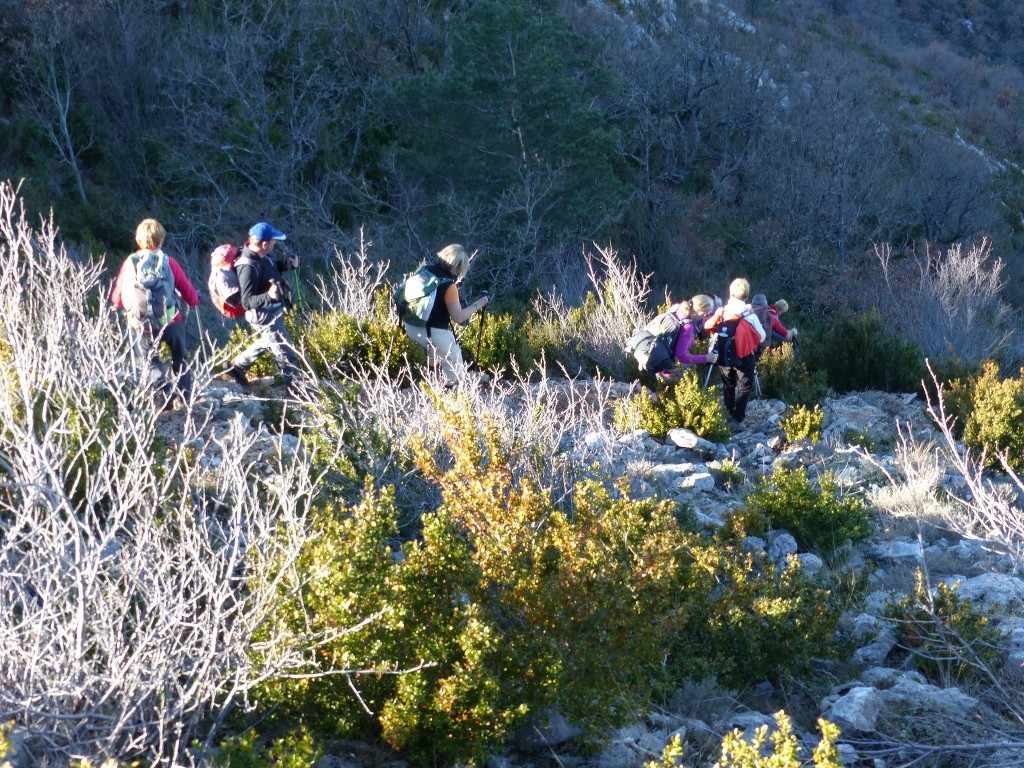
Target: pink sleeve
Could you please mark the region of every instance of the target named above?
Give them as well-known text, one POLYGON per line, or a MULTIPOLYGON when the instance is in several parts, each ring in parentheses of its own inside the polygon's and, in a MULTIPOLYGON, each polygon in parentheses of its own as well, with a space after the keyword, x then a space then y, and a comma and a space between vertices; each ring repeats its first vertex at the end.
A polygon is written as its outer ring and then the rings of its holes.
POLYGON ((694 355, 690 354, 689 349, 693 344, 695 333, 694 325, 691 323, 685 323, 681 327, 677 337, 674 352, 676 358, 680 363, 691 364, 703 364, 707 362, 706 355, 694 355))
POLYGON ((199 298, 196 290, 189 280, 183 269, 174 258, 168 257, 169 264, 174 278, 175 288, 189 307, 196 307, 199 303, 199 298))
POLYGON ((115 307, 120 308, 124 307, 122 300, 122 285, 123 277, 125 273, 128 260, 126 259, 122 264, 111 290, 109 298, 110 303, 115 307))

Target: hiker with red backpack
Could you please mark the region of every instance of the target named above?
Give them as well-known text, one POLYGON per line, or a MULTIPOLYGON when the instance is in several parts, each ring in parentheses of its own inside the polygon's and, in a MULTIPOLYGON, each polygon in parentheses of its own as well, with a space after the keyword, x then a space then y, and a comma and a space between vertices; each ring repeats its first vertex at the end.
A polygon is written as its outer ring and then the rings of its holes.
POLYGON ((749 282, 743 278, 736 278, 730 285, 729 300, 704 323, 705 329, 716 334, 714 346, 718 353, 718 365, 723 388, 724 405, 728 413, 730 429, 741 432, 751 390, 754 382, 757 347, 766 339, 766 333, 756 315, 747 301, 749 294, 749 282))
POLYGON ((135 238, 138 249, 123 262, 109 297, 112 309, 124 309, 136 363, 148 369, 148 374, 154 382, 160 382, 159 391, 164 395, 163 410, 172 407, 175 395, 186 405, 191 397, 192 378, 186 363, 186 337, 180 303, 184 302, 189 307, 198 306, 199 296, 178 261, 163 252, 162 247, 167 233, 157 219, 148 218, 138 225, 135 238), (166 369, 159 357, 160 343, 166 344, 170 352, 173 381, 168 378, 166 369))
POLYGON ((277 363, 286 387, 290 386, 298 371, 295 349, 284 321, 284 310, 290 306, 290 285, 283 276, 283 272, 298 268, 298 257, 292 256, 282 259, 272 259, 271 255, 277 243, 286 239, 286 235, 268 223, 260 222, 250 228, 247 241, 233 262, 239 285, 239 302, 245 311, 244 317, 258 337, 252 344, 232 359, 226 373, 243 387, 248 385, 247 371, 262 354, 270 353, 277 363))

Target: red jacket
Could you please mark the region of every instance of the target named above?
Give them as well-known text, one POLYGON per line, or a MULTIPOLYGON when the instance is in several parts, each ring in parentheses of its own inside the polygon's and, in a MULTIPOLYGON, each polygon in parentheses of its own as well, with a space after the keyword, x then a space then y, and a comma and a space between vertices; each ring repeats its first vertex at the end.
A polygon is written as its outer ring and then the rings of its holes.
MULTIPOLYGON (((191 307, 196 307, 199 303, 198 293, 177 261, 172 257, 168 256, 168 263, 171 269, 174 280, 175 289, 184 303, 191 307)), ((125 308, 122 299, 122 280, 125 273, 126 260, 121 267, 110 294, 110 301, 112 305, 120 309, 125 308)), ((178 322, 183 316, 179 307, 176 315, 171 324, 178 322)))
POLYGON ((780 336, 788 337, 789 330, 780 322, 778 310, 775 305, 770 305, 768 306, 772 332, 773 331, 780 336))

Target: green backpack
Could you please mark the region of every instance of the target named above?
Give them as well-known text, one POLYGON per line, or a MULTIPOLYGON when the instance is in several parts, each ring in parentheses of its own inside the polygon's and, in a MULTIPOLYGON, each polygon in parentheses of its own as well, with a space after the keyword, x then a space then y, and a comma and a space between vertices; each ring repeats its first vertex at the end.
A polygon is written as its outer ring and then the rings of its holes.
POLYGON ((414 326, 425 327, 432 311, 439 289, 452 282, 437 276, 425 266, 405 278, 393 293, 393 298, 400 322, 414 326))
POLYGON ((132 269, 122 289, 122 302, 126 308, 129 325, 135 328, 147 330, 154 334, 172 321, 177 313, 177 298, 173 276, 168 257, 161 251, 140 250, 129 257, 132 269))

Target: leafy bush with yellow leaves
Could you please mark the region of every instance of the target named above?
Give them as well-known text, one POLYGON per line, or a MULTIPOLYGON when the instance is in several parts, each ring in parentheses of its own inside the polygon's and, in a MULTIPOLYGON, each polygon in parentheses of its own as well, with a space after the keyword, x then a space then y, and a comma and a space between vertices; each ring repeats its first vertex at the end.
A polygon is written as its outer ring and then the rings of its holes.
POLYGON ((808 478, 806 468, 789 469, 781 466, 769 476, 760 480, 756 488, 745 499, 747 504, 762 514, 773 527, 788 530, 803 548, 818 553, 828 555, 847 541, 860 542, 871 534, 870 511, 862 498, 842 494, 832 474, 827 474, 818 479, 817 486, 808 478))
MULTIPOLYGON (((769 728, 765 724, 757 729, 752 739, 746 740, 738 729, 723 739, 721 756, 717 764, 722 768, 801 768, 808 764, 801 758, 799 741, 793 732, 791 719, 783 710, 775 714, 777 728, 769 735, 769 728)), ((818 723, 822 736, 812 755, 814 768, 842 768, 835 743, 841 733, 837 725, 820 718, 818 723)))
POLYGON ((733 542, 711 540, 681 525, 675 502, 631 498, 625 483, 612 489, 592 480, 580 482, 560 502, 539 480, 530 451, 489 416, 478 414, 463 397, 452 403, 437 398, 441 443, 425 437, 411 446, 419 473, 440 491, 440 506, 423 514, 416 538, 399 539, 393 490, 375 491, 369 477, 360 504, 317 509, 311 538, 296 568, 281 576, 281 604, 273 625, 319 639, 320 650, 290 677, 266 682, 258 696, 270 726, 301 720, 324 738, 359 735, 379 737, 420 765, 479 761, 504 741, 508 733, 554 703, 593 740, 635 715, 636 708, 684 679, 715 673, 725 682, 738 684, 798 672, 827 645, 836 622, 827 591, 803 576, 796 562, 782 572, 742 551, 733 542))
POLYGON ((823 432, 823 425, 824 415, 819 405, 810 408, 803 406, 790 407, 780 421, 780 425, 785 433, 788 441, 793 442, 800 440, 808 440, 816 443, 821 439, 823 432))
POLYGON ((673 428, 681 427, 689 429, 700 436, 713 441, 723 441, 731 435, 718 388, 703 389, 696 369, 690 368, 685 371, 678 381, 671 383, 655 395, 644 389, 637 394, 617 401, 614 406, 614 424, 619 431, 627 432, 637 428, 646 430, 653 436, 662 438, 673 428))
POLYGON ((1005 456, 1011 468, 1018 472, 1024 471, 1024 370, 1015 378, 1000 378, 998 362, 985 361, 976 377, 953 380, 947 400, 952 415, 959 417, 957 423, 962 425, 962 437, 966 446, 980 456, 984 455, 986 467, 995 468, 1001 467, 1000 454, 1005 456))

